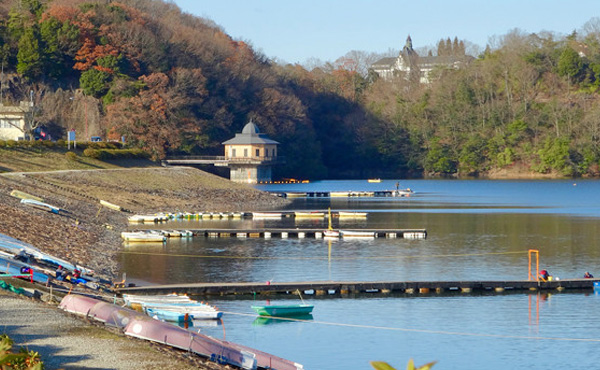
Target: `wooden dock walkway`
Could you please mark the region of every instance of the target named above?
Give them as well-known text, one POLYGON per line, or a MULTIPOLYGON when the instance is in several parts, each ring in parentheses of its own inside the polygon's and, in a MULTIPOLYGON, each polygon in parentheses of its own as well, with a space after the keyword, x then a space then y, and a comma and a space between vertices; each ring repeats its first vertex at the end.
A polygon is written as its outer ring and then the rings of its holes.
MULTIPOLYGON (((325 229, 301 228, 288 228, 248 229, 230 229, 206 228, 204 229, 185 229, 192 232, 193 236, 218 237, 258 238, 268 238, 272 237, 289 238, 305 238, 309 237, 319 239, 324 237, 323 233, 325 229)), ((362 229, 354 231, 372 232, 376 238, 394 238, 417 239, 424 239, 428 236, 426 229, 362 229)), ((182 229, 173 229, 179 231, 185 231, 182 229)))
POLYGON ((518 280, 508 281, 412 281, 396 282, 384 281, 364 282, 338 281, 293 282, 231 283, 202 283, 125 287, 116 289, 119 294, 125 293, 146 294, 150 295, 176 293, 183 294, 213 296, 240 295, 266 295, 289 294, 299 291, 303 294, 308 295, 340 297, 358 294, 380 293, 376 296, 393 293, 416 294, 430 294, 453 293, 463 294, 488 292, 493 293, 542 290, 547 291, 553 290, 560 291, 567 289, 576 290, 593 290, 593 283, 599 279, 567 279, 543 282, 539 281, 518 280))

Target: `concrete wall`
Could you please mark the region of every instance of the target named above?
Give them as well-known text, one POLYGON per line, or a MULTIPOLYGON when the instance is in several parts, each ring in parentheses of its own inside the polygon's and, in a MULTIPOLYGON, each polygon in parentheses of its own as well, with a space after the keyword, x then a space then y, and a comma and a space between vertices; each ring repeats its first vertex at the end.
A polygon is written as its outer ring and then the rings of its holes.
POLYGON ((272 179, 272 171, 270 166, 234 166, 230 165, 230 180, 235 182, 242 183, 247 183, 270 182, 272 179))

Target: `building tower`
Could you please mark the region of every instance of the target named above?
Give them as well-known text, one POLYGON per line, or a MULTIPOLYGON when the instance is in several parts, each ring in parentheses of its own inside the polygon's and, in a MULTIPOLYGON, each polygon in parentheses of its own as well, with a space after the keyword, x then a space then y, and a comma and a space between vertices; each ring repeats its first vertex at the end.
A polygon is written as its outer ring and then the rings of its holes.
POLYGON ((236 133, 235 137, 222 143, 225 147, 225 165, 230 167, 230 177, 231 181, 243 183, 251 183, 270 182, 272 179, 272 166, 281 162, 277 155, 277 146, 279 143, 269 138, 264 134, 260 133, 258 126, 250 120, 244 127, 241 133, 236 133))

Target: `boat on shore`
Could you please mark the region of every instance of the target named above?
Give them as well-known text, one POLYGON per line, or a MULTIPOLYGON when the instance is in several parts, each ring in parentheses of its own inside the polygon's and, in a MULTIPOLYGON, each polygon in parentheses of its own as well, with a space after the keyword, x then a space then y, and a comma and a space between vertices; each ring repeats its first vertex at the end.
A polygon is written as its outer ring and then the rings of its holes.
POLYGON ((341 237, 345 239, 352 238, 375 238, 375 232, 369 231, 344 230, 340 230, 341 237))
POLYGON ((302 303, 301 304, 279 305, 251 305, 252 309, 258 314, 262 316, 272 316, 279 317, 277 316, 285 317, 303 315, 307 315, 311 313, 315 305, 306 304, 302 303))
POLYGON ((371 179, 366 180, 370 183, 380 183, 382 180, 379 178, 374 178, 372 179, 371 179))
POLYGON ((198 333, 193 332, 172 324, 153 319, 149 317, 134 317, 124 329, 125 335, 164 344, 200 355, 209 359, 214 362, 231 365, 245 369, 257 369, 257 362, 255 354, 246 349, 239 349, 235 346, 229 343, 198 333))
POLYGON ((55 214, 59 214, 61 210, 61 208, 54 206, 44 202, 32 199, 21 199, 20 203, 38 209, 50 212, 55 214))

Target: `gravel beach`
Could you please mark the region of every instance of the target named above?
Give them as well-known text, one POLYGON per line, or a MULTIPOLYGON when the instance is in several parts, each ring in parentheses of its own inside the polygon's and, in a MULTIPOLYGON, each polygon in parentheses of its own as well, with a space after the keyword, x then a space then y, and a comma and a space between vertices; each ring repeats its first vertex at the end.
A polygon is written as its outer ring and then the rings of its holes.
MULTIPOLYGON (((95 270, 98 275, 108 280, 119 280, 118 254, 123 245, 119 233, 128 228, 127 217, 135 213, 190 211, 243 211, 277 209, 287 205, 288 201, 192 168, 146 168, 90 171, 64 171, 29 173, 3 173, 0 178, 0 233, 31 244, 43 251, 95 270), (17 198, 10 196, 11 190, 18 190, 41 197, 48 203, 65 210, 60 216, 23 205, 17 198), (100 206, 100 199, 120 206, 126 211, 120 212, 100 206)), ((14 348, 22 347, 40 352, 47 369, 224 369, 230 367, 210 362, 168 348, 127 337, 58 310, 55 305, 15 296, 11 293, 0 292, 0 322, 2 333, 8 334, 15 342, 14 348)))

